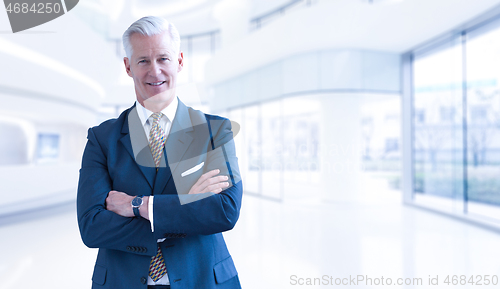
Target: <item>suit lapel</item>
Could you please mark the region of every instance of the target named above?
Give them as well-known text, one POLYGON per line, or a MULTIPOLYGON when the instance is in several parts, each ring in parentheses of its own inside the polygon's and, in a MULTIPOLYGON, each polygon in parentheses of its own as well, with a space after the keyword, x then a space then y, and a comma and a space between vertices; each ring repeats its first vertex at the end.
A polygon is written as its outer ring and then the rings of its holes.
POLYGON ((153 188, 156 172, 156 170, 149 145, 143 128, 137 113, 135 105, 129 110, 127 118, 123 124, 121 132, 123 135, 120 141, 133 159, 148 182, 151 188, 153 188))

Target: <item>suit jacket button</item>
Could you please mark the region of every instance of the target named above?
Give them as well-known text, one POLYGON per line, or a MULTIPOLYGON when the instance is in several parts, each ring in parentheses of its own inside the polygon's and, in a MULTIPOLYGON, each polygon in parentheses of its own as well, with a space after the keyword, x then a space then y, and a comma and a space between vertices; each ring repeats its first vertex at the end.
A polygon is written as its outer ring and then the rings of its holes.
POLYGON ((141 281, 142 284, 146 284, 147 282, 147 278, 145 277, 141 277, 140 281, 141 281))

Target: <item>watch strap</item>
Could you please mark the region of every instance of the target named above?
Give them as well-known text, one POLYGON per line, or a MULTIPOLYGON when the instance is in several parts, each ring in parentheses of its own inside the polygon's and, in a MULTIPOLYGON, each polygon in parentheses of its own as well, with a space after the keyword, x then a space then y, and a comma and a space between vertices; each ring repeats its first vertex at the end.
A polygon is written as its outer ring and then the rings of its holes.
POLYGON ((133 212, 136 217, 141 217, 140 214, 139 207, 133 207, 133 212))
POLYGON ((132 204, 133 212, 136 217, 141 217, 139 209, 143 202, 142 198, 144 197, 142 194, 141 196, 137 196, 133 199, 132 204), (136 199, 140 199, 141 204, 137 206, 134 206, 133 203, 136 199))

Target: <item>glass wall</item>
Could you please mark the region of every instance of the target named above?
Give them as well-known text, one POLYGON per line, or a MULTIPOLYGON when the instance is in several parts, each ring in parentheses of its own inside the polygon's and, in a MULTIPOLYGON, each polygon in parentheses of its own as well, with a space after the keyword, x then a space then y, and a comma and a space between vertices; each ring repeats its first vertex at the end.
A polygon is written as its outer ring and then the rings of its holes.
MULTIPOLYGON (((325 108, 335 95, 316 95, 312 94, 281 98, 231 109, 222 115, 240 124, 241 128, 235 139, 236 147, 245 193, 259 196, 267 199, 279 201, 311 201, 325 200, 324 191, 325 177, 329 177, 328 172, 341 174, 347 171, 354 173, 361 170, 360 163, 362 154, 352 147, 344 147, 335 141, 331 141, 332 137, 337 131, 329 132, 324 121, 325 113, 342 128, 342 122, 351 121, 361 121, 359 134, 370 134, 363 147, 366 170, 373 176, 387 180, 393 189, 400 189, 400 96, 395 94, 367 94, 359 97, 365 99, 360 110, 362 117, 344 118, 338 116, 332 117, 325 108), (371 120, 371 131, 364 127, 369 125, 367 119, 371 120)), ((330 175, 329 181, 334 181, 335 175, 330 175)), ((342 95, 347 99, 350 95, 342 95)), ((338 101, 343 101, 339 96, 338 101)))
POLYGON ((248 106, 232 109, 228 112, 227 117, 239 123, 241 127, 240 132, 235 138, 245 193, 254 194, 270 199, 279 201, 283 200, 286 191, 287 198, 300 198, 307 194, 309 197, 311 188, 319 186, 320 174, 319 144, 320 116, 320 101, 313 97, 301 96, 274 100, 248 106))
POLYGON ((242 179, 244 179, 244 189, 249 192, 254 193, 260 193, 261 182, 260 174, 261 162, 261 140, 259 132, 260 130, 260 107, 256 105, 244 108, 243 107, 244 121, 242 125, 242 130, 245 140, 245 147, 243 156, 247 158, 247 166, 242 169, 242 179))
POLYGON ((413 196, 415 201, 426 205, 430 204, 472 216, 500 221, 500 135, 500 19, 464 31, 442 43, 424 51, 413 51, 413 121, 413 196))
POLYGON ((452 210, 462 210, 464 197, 463 186, 463 147, 462 90, 462 49, 460 40, 458 36, 432 50, 414 56, 414 111, 413 115, 414 163, 414 172, 413 185, 416 199, 446 207, 452 210))
POLYGON ((500 51, 500 23, 492 23, 468 34, 466 53, 467 65, 467 164, 468 187, 467 191, 468 201, 468 213, 484 215, 500 219, 500 177, 500 51))
POLYGON ((282 116, 282 101, 278 100, 279 101, 272 101, 261 104, 261 157, 262 161, 261 174, 262 183, 266 185, 261 187, 262 191, 262 195, 276 199, 281 199, 283 175, 283 152, 283 133, 282 129, 283 125, 282 116))
POLYGON ((296 96, 287 98, 283 101, 283 108, 282 151, 284 192, 289 199, 311 198, 318 197, 321 174, 320 176, 321 160, 320 144, 321 98, 317 97, 296 96))

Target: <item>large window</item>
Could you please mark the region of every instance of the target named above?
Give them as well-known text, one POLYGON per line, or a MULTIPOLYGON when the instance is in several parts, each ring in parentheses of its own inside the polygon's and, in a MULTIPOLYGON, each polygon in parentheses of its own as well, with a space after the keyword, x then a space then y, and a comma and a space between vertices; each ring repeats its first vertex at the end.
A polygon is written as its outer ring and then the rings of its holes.
POLYGON ((462 61, 460 35, 432 50, 414 54, 414 112, 413 127, 414 151, 413 155, 414 166, 413 187, 417 201, 431 202, 441 206, 445 206, 453 210, 462 210, 464 197, 463 186, 463 137, 462 108, 463 101, 462 84, 462 61))
POLYGON ((468 202, 468 213, 500 218, 500 177, 500 53, 500 25, 493 23, 478 30, 469 32, 466 51, 467 67, 467 167, 468 186, 467 190, 468 202))
POLYGON ((500 20, 462 32, 433 47, 413 52, 413 121, 413 197, 416 202, 435 205, 473 216, 500 220, 500 141, 500 20))

